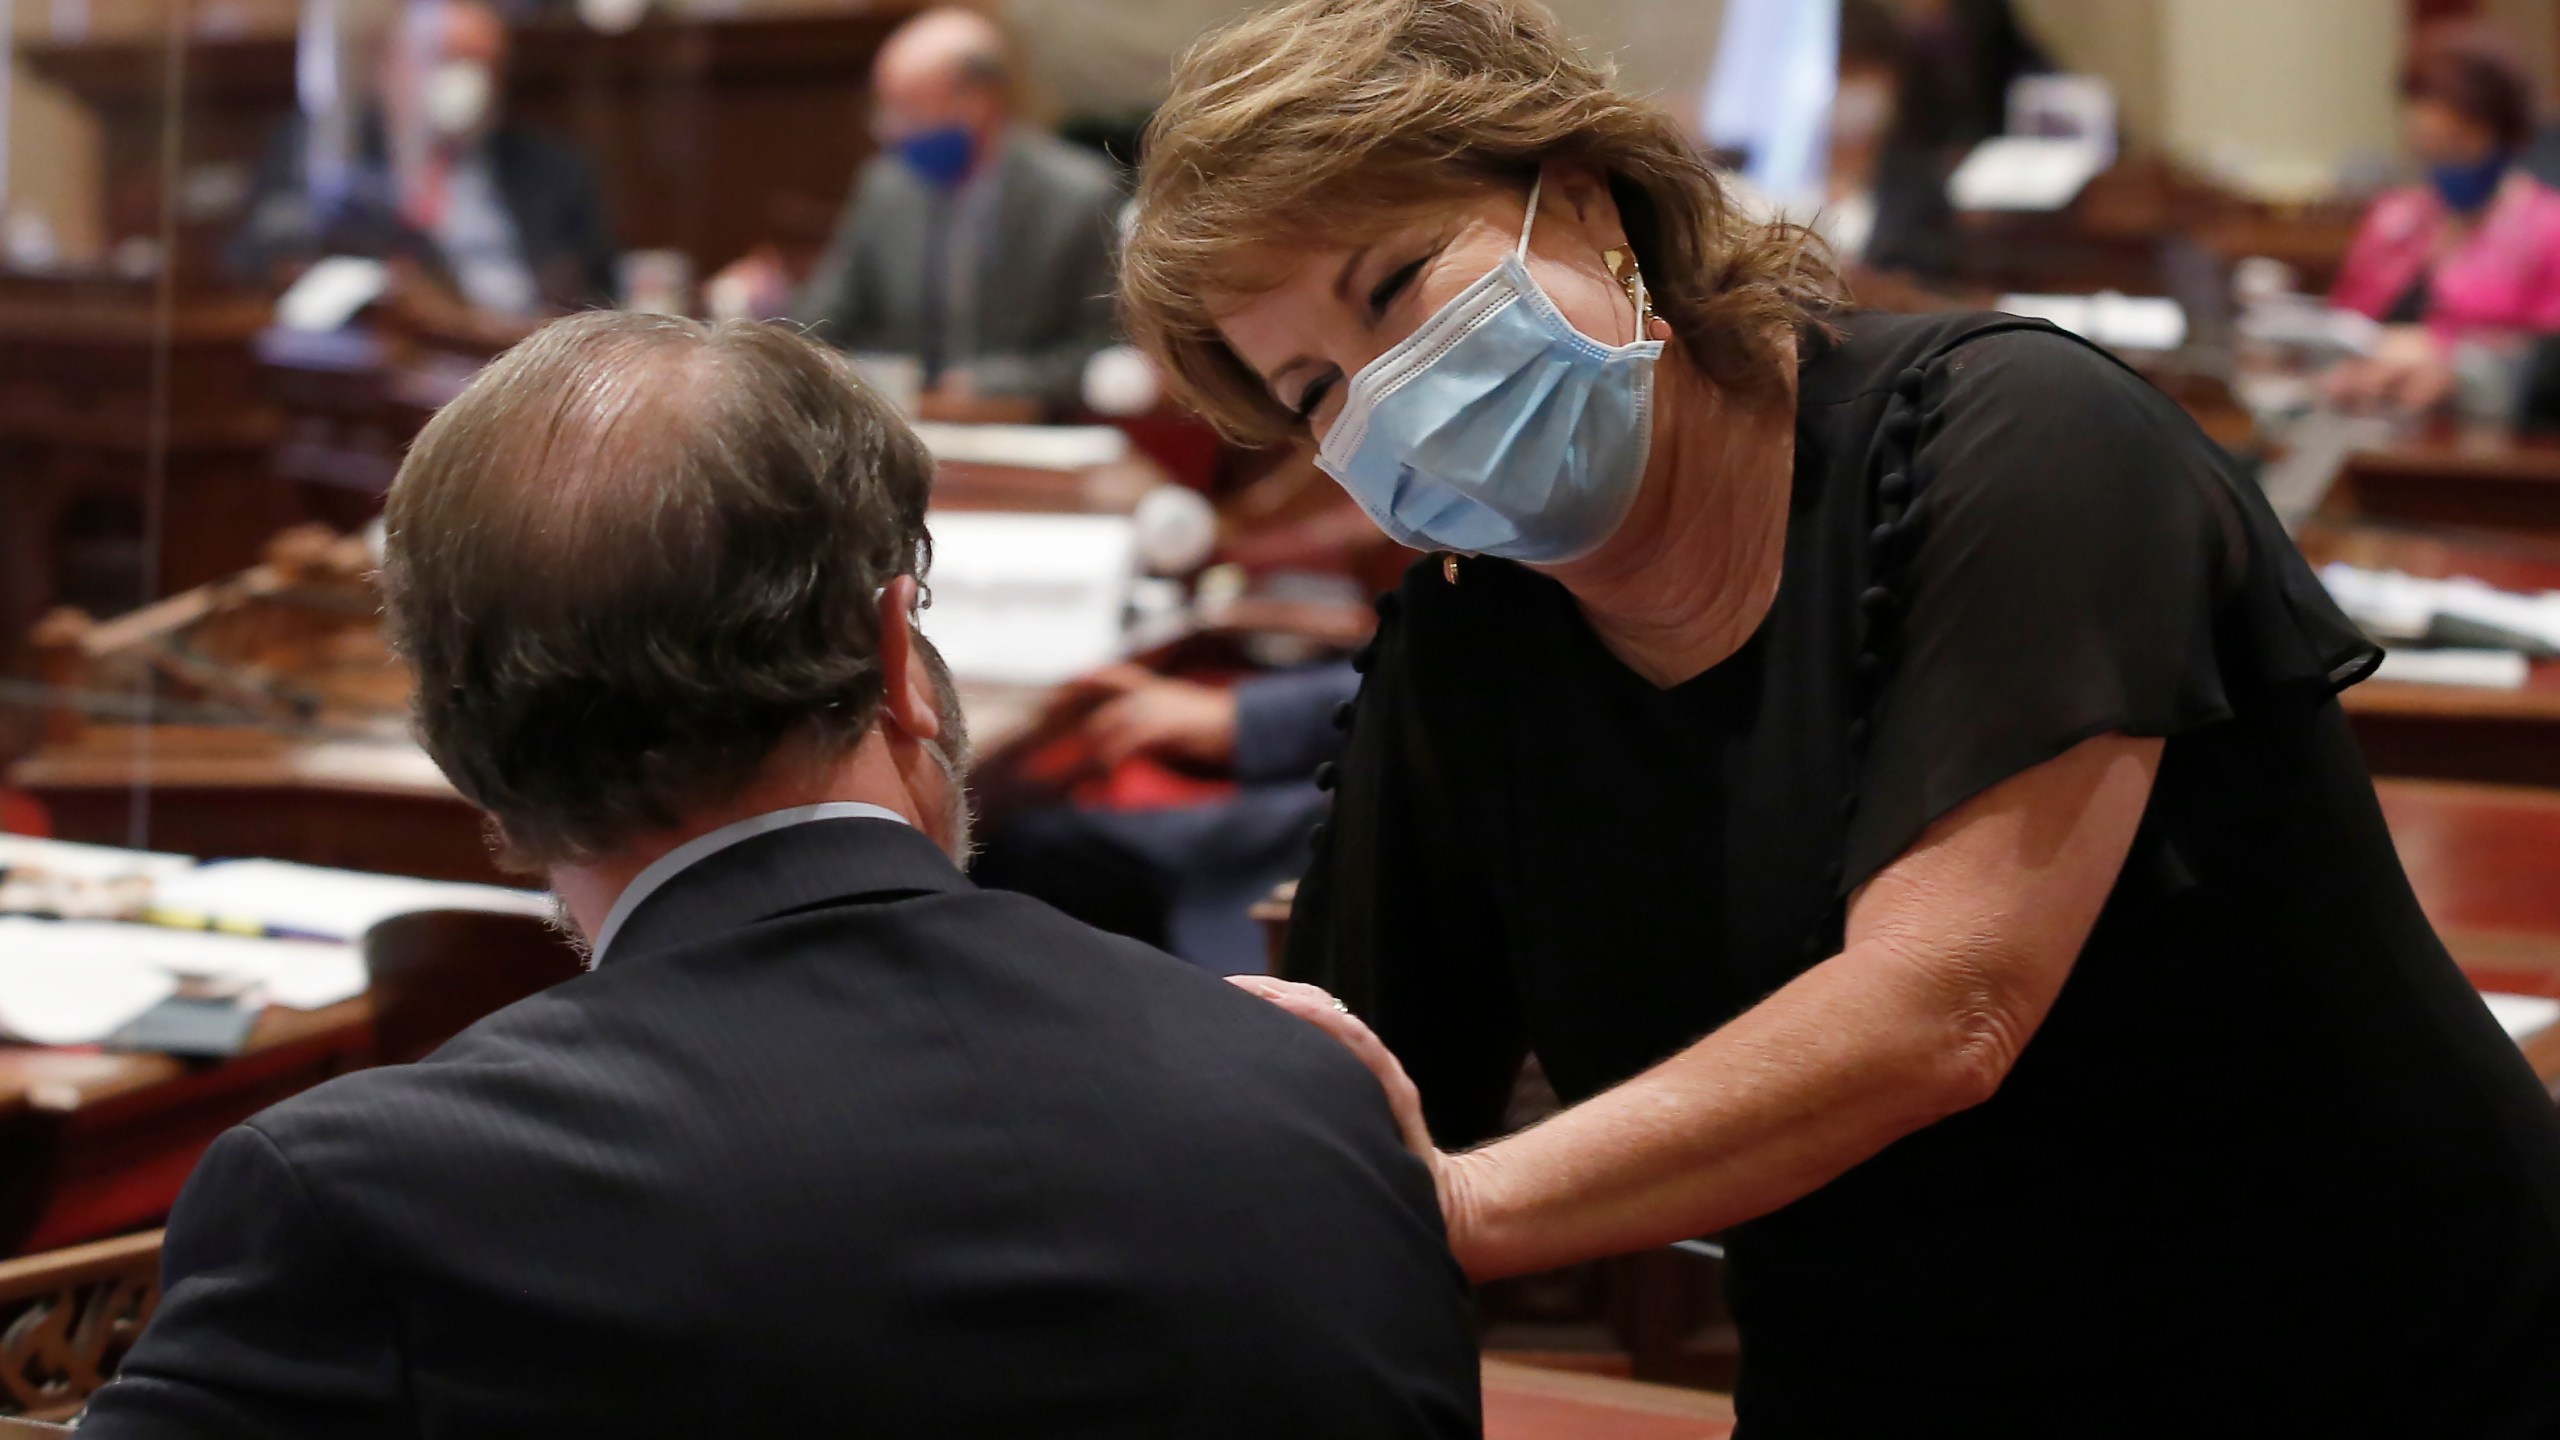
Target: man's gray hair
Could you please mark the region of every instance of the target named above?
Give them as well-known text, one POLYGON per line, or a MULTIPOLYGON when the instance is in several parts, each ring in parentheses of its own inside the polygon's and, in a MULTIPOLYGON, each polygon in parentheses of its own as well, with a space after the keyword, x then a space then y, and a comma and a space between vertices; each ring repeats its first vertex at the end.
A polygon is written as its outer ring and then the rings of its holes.
POLYGON ((391 636, 418 676, 415 720, 422 742, 463 794, 493 818, 509 863, 533 869, 600 856, 744 785, 784 741, 805 737, 827 755, 849 749, 872 728, 884 697, 878 594, 894 576, 923 574, 930 557, 924 518, 934 467, 919 439, 839 355, 784 327, 598 311, 554 322, 489 365, 420 435, 390 492, 384 583, 391 636))

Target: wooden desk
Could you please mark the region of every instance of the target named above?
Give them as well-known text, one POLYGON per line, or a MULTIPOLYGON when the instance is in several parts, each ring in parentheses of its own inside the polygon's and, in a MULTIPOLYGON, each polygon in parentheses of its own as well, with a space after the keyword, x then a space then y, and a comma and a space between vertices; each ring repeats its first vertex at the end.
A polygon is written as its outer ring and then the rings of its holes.
POLYGON ((2323 504, 2322 513, 2329 517, 2425 526, 2447 526, 2548 538, 2560 536, 2560 438, 2439 422, 2400 442, 2352 456, 2323 504))
POLYGON ((366 1062, 371 1042, 371 1002, 361 997, 309 1013, 271 1007, 260 1019, 245 1054, 216 1064, 194 1064, 162 1055, 0 1046, 0 1256, 53 1248, 153 1224, 163 1217, 208 1144, 224 1130, 273 1103, 366 1062))
MULTIPOLYGON (((269 536, 302 518, 292 493, 272 480, 268 461, 281 417, 256 391, 248 346, 267 318, 263 300, 216 294, 181 295, 170 334, 170 406, 161 431, 153 425, 151 377, 159 327, 150 287, 97 279, 35 279, 0 277, 0 670, 15 670, 29 624, 65 592, 61 544, 67 524, 84 517, 97 528, 140 531, 154 435, 166 439, 166 463, 157 594, 198 585, 251 564, 269 536)), ((116 596, 129 606, 157 596, 116 596)))
POLYGON ((47 745, 14 767, 10 779, 48 807, 57 838, 115 845, 128 844, 134 780, 149 779, 147 840, 152 848, 211 858, 258 857, 421 878, 520 885, 497 869, 486 845, 480 818, 417 751, 385 747, 370 756, 359 746, 296 744, 256 731, 175 726, 152 727, 145 752, 131 727, 88 727, 74 743, 47 745))
POLYGON ((1723 1440, 1732 1433, 1735 1415, 1730 1399, 1717 1393, 1668 1387, 1597 1375, 1552 1370, 1487 1359, 1482 1368, 1485 1440, 1723 1440))
MULTIPOLYGON (((2560 661, 2533 662, 2524 688, 2509 690, 2371 680, 2347 690, 2341 698, 2373 773, 2560 788, 2560 661)), ((2560 588, 2560 538, 2476 530, 2424 529, 2313 519, 2298 536, 2306 556, 2316 565, 2338 562, 2438 579, 2467 576, 2498 587, 2528 592, 2560 588)))

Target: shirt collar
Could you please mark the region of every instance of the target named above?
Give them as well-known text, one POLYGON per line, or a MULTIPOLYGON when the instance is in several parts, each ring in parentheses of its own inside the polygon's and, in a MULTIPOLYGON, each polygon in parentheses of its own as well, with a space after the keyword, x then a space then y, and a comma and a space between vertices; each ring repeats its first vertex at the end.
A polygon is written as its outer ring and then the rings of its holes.
POLYGON ((679 874, 715 854, 760 835, 818 821, 853 818, 886 819, 906 826, 907 818, 885 807, 861 802, 826 802, 763 813, 719 828, 689 840, 645 867, 620 894, 593 939, 592 960, 600 963, 614 939, 643 902, 679 874))

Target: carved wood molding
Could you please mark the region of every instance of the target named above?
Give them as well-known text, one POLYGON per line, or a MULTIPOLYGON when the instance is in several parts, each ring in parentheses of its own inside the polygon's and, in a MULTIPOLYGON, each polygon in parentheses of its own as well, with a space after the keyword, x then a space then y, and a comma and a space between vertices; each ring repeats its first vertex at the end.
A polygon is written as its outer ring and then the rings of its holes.
POLYGON ((160 1231, 0 1263, 0 1412, 41 1420, 68 1419, 115 1371, 117 1365, 148 1322, 159 1301, 160 1231))

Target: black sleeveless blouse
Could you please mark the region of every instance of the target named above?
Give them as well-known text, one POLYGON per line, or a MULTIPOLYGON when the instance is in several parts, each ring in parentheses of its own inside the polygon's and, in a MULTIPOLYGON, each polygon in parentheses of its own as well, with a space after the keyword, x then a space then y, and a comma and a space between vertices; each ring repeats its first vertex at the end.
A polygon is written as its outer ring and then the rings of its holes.
POLYGON ((2334 694, 2370 673, 2378 654, 2333 607, 2252 486, 2172 402, 2101 352, 2049 327, 2005 317, 1851 317, 1804 348, 1785 572, 1771 614, 1740 653, 1680 686, 1660 690, 1616 661, 1554 581, 1500 561, 1424 562, 1387 598, 1338 771, 1338 796, 1292 920, 1289 972, 1331 987, 1405 1060, 1446 1145, 1489 1138, 1523 1054, 1533 1050, 1568 1103, 1628 1078, 1696 1040, 1840 947, 1845 898, 1958 803, 2100 733, 2166 738, 2152 799, 2117 884, 2055 1007, 1998 1094, 1728 1236, 1746 1436, 2258 1434, 2560 1435, 2560 1122, 2530 1071, 2441 948, 2410 891, 2334 694))

